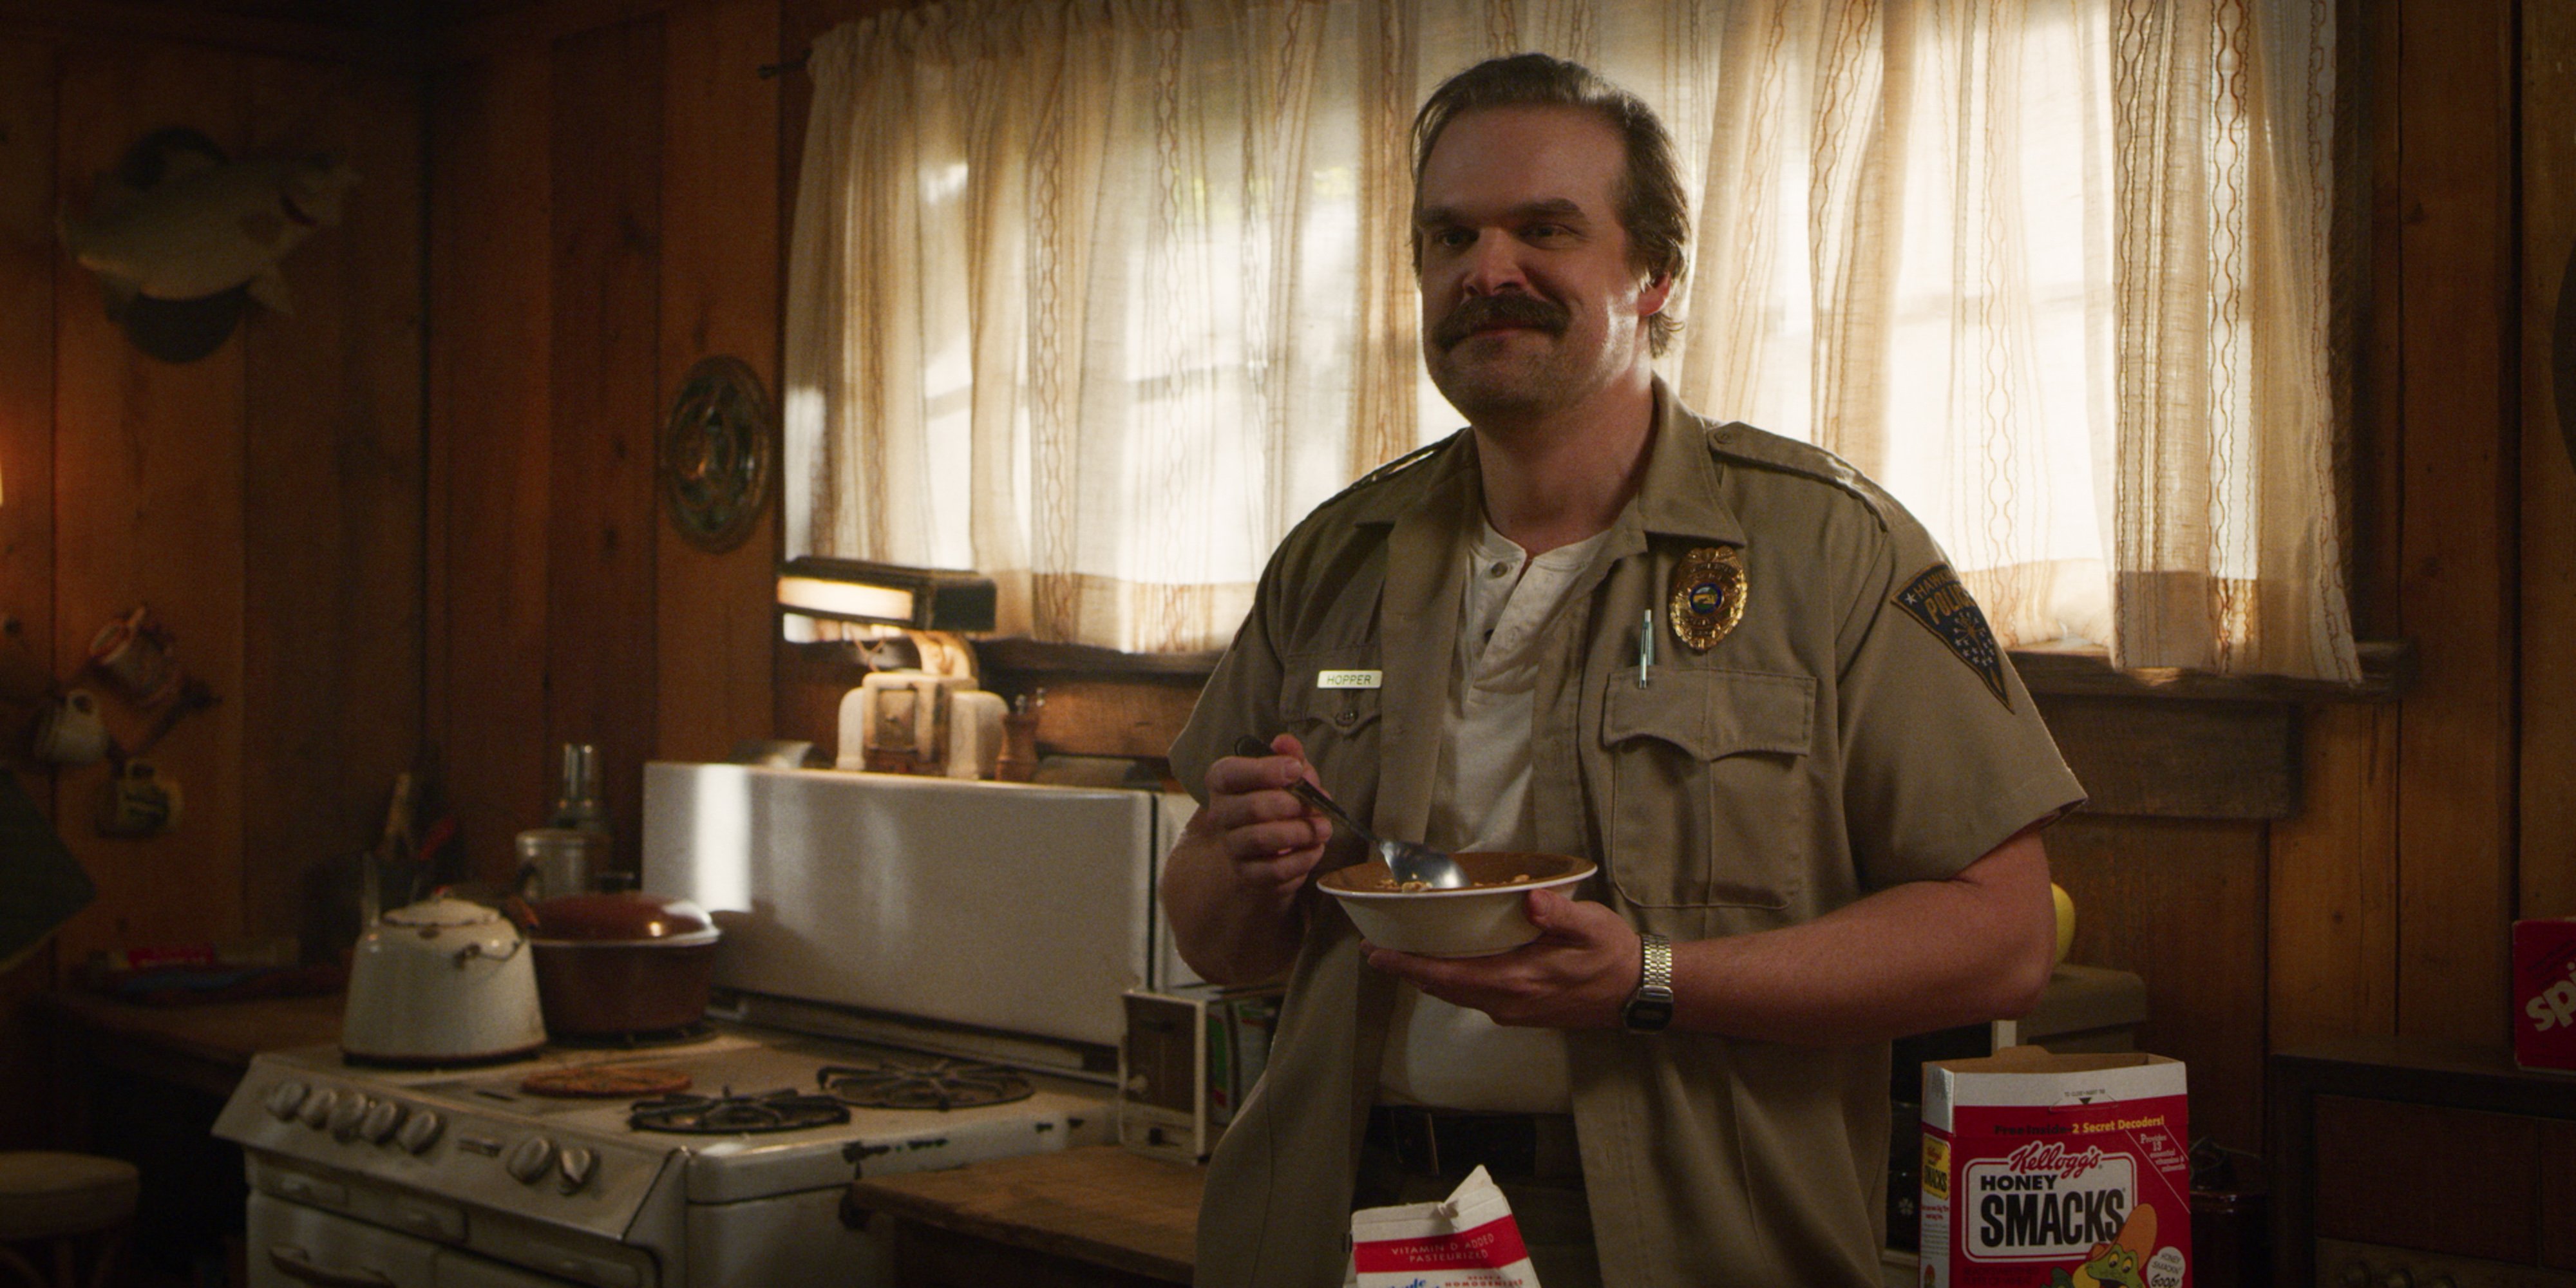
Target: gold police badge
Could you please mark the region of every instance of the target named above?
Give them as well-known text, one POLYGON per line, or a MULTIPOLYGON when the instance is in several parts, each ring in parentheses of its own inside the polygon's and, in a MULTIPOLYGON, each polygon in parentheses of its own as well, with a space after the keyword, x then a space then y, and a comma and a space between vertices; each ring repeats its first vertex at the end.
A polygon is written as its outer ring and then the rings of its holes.
POLYGON ((1703 547, 1690 551, 1673 571, 1667 616, 1677 640, 1694 652, 1705 652, 1727 636, 1742 619, 1746 589, 1746 573, 1740 553, 1734 547, 1703 547))

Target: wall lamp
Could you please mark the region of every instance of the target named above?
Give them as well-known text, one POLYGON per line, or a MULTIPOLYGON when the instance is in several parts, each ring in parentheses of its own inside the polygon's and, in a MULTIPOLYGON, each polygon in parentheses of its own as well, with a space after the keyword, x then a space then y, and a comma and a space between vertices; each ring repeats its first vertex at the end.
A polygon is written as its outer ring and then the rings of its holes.
POLYGON ((995 629, 997 594, 994 581, 972 572, 926 569, 822 556, 799 556, 780 565, 775 596, 780 612, 835 621, 899 627, 919 631, 981 632, 995 629))

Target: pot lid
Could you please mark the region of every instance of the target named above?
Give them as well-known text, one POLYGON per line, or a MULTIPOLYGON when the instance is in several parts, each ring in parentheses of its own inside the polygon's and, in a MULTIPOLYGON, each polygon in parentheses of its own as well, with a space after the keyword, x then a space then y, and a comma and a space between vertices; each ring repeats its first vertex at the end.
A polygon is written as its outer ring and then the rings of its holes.
POLYGON ((391 924, 416 927, 447 927, 476 925, 502 920, 501 914, 491 907, 465 899, 442 895, 384 913, 380 920, 391 924))
POLYGON ((543 941, 601 943, 654 943, 689 944, 709 942, 718 938, 719 931, 703 908, 688 899, 628 892, 569 894, 543 900, 532 905, 536 921, 531 937, 543 941))

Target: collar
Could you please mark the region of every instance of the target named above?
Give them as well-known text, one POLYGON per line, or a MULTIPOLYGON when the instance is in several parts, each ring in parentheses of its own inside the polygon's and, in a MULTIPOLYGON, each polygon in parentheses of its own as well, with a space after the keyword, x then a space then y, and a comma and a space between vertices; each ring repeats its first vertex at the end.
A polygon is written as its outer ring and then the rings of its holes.
POLYGON ((1744 546, 1743 526, 1721 499, 1722 468, 1711 450, 1711 424, 1685 407, 1660 375, 1653 383, 1655 429, 1639 490, 1621 519, 1632 513, 1639 528, 1645 533, 1744 546))
MULTIPOLYGON (((1684 406, 1660 375, 1653 382, 1654 428, 1639 491, 1614 522, 1613 530, 1632 526, 1640 535, 1634 542, 1614 536, 1610 545, 1643 549, 1643 533, 1744 546, 1743 526, 1720 498, 1722 468, 1711 450, 1711 424, 1684 406)), ((1457 514, 1463 504, 1470 519, 1481 515, 1481 490, 1475 437, 1471 430, 1461 430, 1408 466, 1401 462, 1376 486, 1362 487, 1352 499, 1351 523, 1393 525, 1406 516, 1427 511, 1457 514)))

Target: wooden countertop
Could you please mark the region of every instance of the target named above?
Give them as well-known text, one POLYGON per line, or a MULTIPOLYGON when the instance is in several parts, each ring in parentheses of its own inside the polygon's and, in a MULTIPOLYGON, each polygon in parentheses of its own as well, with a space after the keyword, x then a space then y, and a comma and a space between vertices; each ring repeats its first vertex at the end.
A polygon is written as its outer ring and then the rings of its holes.
POLYGON ((227 1095, 258 1051, 337 1043, 345 1004, 342 995, 266 998, 170 1007, 144 1006, 78 990, 61 990, 35 996, 29 1004, 38 1017, 57 1026, 93 1058, 137 1074, 200 1088, 218 1096, 227 1095))
POLYGON ((1115 1145, 1099 1145, 983 1162, 951 1169, 855 1181, 844 1198, 844 1214, 884 1213, 999 1245, 1059 1256, 1168 1283, 1187 1284, 1193 1271, 1195 1230, 1204 1169, 1147 1157, 1115 1145))

